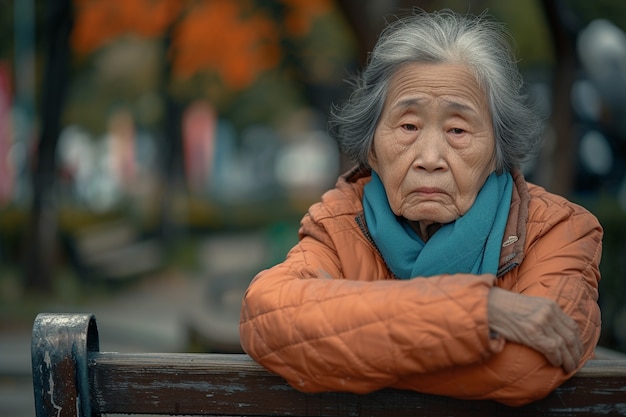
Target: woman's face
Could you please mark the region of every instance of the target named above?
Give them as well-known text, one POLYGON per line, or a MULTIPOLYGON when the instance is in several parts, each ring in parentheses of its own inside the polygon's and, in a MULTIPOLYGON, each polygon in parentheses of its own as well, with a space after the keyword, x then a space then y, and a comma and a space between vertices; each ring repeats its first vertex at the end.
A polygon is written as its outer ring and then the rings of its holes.
POLYGON ((369 159, 370 165, 378 174, 383 182, 392 211, 397 215, 418 223, 422 229, 433 223, 443 224, 451 222, 463 215, 469 210, 486 179, 495 168, 495 143, 492 124, 485 93, 465 66, 454 64, 436 64, 410 63, 400 68, 392 79, 381 116, 375 132, 373 144, 369 159))

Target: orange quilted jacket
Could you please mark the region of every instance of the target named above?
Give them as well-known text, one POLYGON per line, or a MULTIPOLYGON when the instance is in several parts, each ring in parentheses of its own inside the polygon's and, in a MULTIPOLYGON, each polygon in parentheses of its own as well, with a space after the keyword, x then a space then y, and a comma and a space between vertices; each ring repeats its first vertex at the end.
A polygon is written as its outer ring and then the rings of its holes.
POLYGON ((491 335, 487 318, 487 294, 493 285, 518 293, 551 298, 577 322, 584 341, 585 353, 580 366, 592 356, 600 331, 600 311, 597 303, 602 230, 596 218, 584 209, 525 181, 520 173, 514 173, 515 184, 508 223, 504 237, 498 276, 461 274, 399 280, 393 276, 370 239, 365 226, 361 201, 364 186, 370 178, 368 172, 354 170, 339 179, 335 189, 328 191, 302 220, 298 243, 289 253, 284 262, 259 273, 250 284, 242 304, 240 334, 242 346, 247 353, 267 369, 282 376, 295 388, 305 392, 342 391, 361 393, 391 387, 467 399, 491 399, 510 405, 520 405, 542 398, 571 376, 548 363, 544 356, 529 348, 491 335))

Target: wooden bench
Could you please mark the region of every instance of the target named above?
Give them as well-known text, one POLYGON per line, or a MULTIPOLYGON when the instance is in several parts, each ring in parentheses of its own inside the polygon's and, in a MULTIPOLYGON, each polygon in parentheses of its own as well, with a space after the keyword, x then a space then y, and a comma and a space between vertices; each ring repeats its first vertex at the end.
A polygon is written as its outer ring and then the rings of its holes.
POLYGON ((39 314, 34 322, 32 338, 32 362, 36 417, 95 416, 114 414, 240 416, 261 416, 278 415, 301 416, 525 416, 626 415, 626 360, 591 360, 576 375, 546 398, 526 406, 512 408, 490 401, 465 401, 399 390, 387 389, 365 395, 342 393, 305 394, 292 388, 280 377, 269 373, 244 354, 136 354, 100 352, 98 331, 94 315, 85 314, 39 314))

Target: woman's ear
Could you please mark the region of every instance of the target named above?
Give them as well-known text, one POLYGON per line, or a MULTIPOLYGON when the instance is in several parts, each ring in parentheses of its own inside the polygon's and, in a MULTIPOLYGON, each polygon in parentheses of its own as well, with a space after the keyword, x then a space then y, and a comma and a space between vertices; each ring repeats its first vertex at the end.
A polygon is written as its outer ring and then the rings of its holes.
POLYGON ((370 167, 376 171, 378 167, 377 155, 376 154, 374 145, 373 140, 369 150, 368 157, 368 163, 370 167))

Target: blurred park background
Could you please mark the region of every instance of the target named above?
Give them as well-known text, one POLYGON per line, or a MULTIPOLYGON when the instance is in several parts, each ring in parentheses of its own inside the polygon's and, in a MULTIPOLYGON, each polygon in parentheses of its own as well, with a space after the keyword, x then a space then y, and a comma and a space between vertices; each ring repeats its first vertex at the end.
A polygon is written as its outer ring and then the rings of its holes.
POLYGON ((600 300, 603 316, 602 346, 626 353, 626 2, 615 0, 439 0, 0 0, 0 350, 0 389, 14 400, 14 379, 28 372, 29 329, 37 312, 85 311, 97 313, 104 350, 238 352, 237 320, 241 295, 256 272, 280 261, 295 242, 299 219, 349 165, 325 129, 331 104, 345 98, 348 85, 343 81, 361 68, 386 21, 415 7, 489 14, 506 25, 513 35, 527 94, 546 116, 545 146, 539 158, 525 168, 528 179, 580 203, 597 215, 605 229, 600 300))

